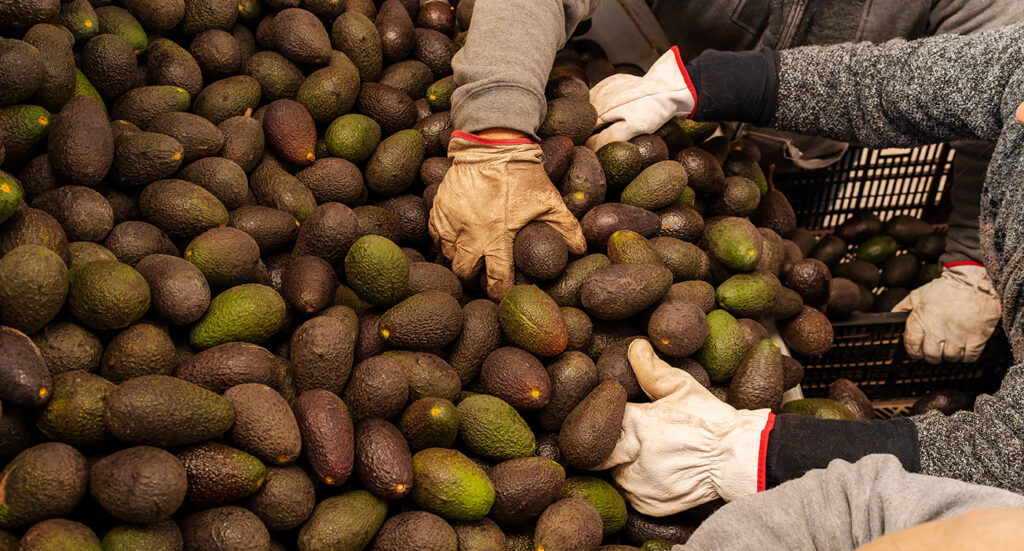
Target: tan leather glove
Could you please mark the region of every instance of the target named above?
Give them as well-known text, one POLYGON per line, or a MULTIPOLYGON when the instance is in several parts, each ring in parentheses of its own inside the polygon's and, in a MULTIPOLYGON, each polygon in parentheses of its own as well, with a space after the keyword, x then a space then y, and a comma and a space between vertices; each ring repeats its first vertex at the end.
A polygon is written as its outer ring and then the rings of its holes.
POLYGON ((1024 538, 1024 511, 1013 509, 977 509, 956 517, 926 523, 904 530, 886 535, 866 545, 859 547, 856 551, 959 551, 993 549, 1019 549, 1024 538))
POLYGON ((452 270, 463 279, 469 279, 486 264, 488 295, 495 300, 500 300, 514 283, 513 243, 516 233, 527 224, 535 220, 549 224, 562 235, 572 253, 581 254, 586 251, 586 243, 578 221, 567 209, 558 191, 548 178, 542 164, 540 146, 527 138, 493 140, 457 131, 452 136, 448 154, 453 163, 436 193, 430 215, 429 232, 445 256, 452 260, 452 270))

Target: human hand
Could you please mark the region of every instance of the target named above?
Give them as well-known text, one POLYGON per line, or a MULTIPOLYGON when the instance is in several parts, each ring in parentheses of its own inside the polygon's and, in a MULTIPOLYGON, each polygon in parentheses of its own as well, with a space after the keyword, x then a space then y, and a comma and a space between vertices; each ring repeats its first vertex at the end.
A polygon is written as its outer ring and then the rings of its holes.
POLYGON ((611 455, 598 469, 611 469, 612 476, 625 492, 626 497, 638 512, 653 516, 666 516, 721 498, 732 500, 764 489, 762 448, 774 419, 769 410, 737 410, 714 396, 687 373, 671 366, 658 358, 648 340, 636 339, 629 345, 628 358, 641 388, 654 402, 641 404, 627 402, 620 437, 611 455))
POLYGON ((909 356, 935 364, 942 362, 973 362, 977 360, 995 329, 1001 315, 1000 299, 994 290, 985 268, 979 265, 947 265, 939 278, 915 290, 893 308, 893 312, 909 312, 904 335, 904 346, 909 356))
POLYGON ((623 74, 612 75, 595 85, 590 92, 590 101, 598 113, 597 126, 611 125, 587 141, 585 145, 595 151, 611 141, 627 141, 638 135, 653 133, 675 116, 690 116, 696 108, 696 93, 680 57, 677 47, 673 47, 659 58, 643 77, 623 74))
POLYGON ((486 265, 488 295, 495 300, 500 300, 514 283, 513 244, 516 233, 527 224, 535 220, 549 224, 562 235, 571 251, 579 255, 586 251, 586 243, 578 221, 568 210, 556 188, 547 177, 542 164, 540 146, 527 138, 495 139, 455 131, 449 146, 449 155, 453 162, 438 190, 433 202, 428 229, 434 241, 440 244, 442 253, 451 260, 453 271, 463 279, 469 279, 486 265))

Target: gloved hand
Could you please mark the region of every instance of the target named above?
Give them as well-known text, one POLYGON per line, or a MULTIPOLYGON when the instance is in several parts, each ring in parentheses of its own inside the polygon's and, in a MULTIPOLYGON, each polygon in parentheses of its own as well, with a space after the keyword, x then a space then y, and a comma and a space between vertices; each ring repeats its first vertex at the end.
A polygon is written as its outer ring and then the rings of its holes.
POLYGON ((678 47, 673 47, 656 61, 643 77, 623 74, 612 75, 591 88, 590 99, 598 114, 597 127, 610 124, 608 128, 588 140, 585 145, 595 151, 611 141, 627 141, 640 134, 653 133, 675 116, 690 116, 696 108, 697 99, 696 93, 680 57, 678 47))
POLYGON ((923 359, 932 364, 943 362, 973 362, 977 360, 996 327, 1001 315, 1000 300, 984 267, 977 265, 949 265, 944 268, 940 277, 913 291, 893 308, 892 312, 910 312, 904 335, 904 345, 909 356, 916 359, 923 359))
POLYGON ((449 147, 449 156, 453 162, 438 190, 431 209, 428 229, 434 241, 440 244, 442 253, 452 261, 452 269, 460 278, 469 279, 486 263, 488 295, 499 301, 514 283, 513 244, 515 234, 525 225, 535 220, 548 223, 564 237, 571 252, 582 255, 586 250, 586 243, 578 221, 567 209, 560 195, 548 178, 542 164, 540 146, 528 139, 488 139, 461 132, 454 132, 449 147))
POLYGON ((598 469, 611 469, 612 476, 625 492, 627 498, 638 512, 653 516, 667 516, 721 498, 732 500, 764 489, 764 482, 761 446, 766 445, 768 432, 774 419, 769 410, 738 410, 716 398, 687 373, 659 359, 648 341, 638 338, 629 345, 628 358, 640 385, 653 402, 643 404, 627 403, 620 437, 610 457, 598 469))

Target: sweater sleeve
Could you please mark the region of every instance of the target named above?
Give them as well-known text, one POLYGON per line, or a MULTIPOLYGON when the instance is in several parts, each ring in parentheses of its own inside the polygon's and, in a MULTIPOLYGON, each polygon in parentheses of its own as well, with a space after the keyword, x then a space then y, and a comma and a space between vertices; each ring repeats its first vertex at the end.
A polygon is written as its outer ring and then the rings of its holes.
POLYGON ((490 128, 509 128, 536 137, 535 133, 545 115, 546 105, 544 90, 556 52, 566 41, 578 24, 592 14, 602 0, 477 0, 474 6, 472 24, 463 47, 453 58, 454 79, 458 87, 453 98, 452 113, 454 129, 472 133, 490 128))
POLYGON ((826 469, 820 469, 768 491, 746 497, 723 506, 700 526, 685 545, 673 547, 673 551, 724 551, 758 549, 854 549, 886 534, 896 532, 927 522, 955 517, 978 508, 1024 508, 1024 497, 998 489, 906 472, 895 457, 887 455, 870 455, 852 464, 841 460, 832 461, 826 469))
POLYGON ((786 50, 779 53, 779 84, 772 126, 785 130, 860 143, 870 147, 899 147, 957 140, 996 140, 1020 98, 1010 98, 1009 84, 1024 63, 1024 25, 967 36, 945 35, 914 41, 894 40, 881 45, 864 43, 786 50), (1007 105, 1014 100, 1011 110, 1007 113, 1007 105))

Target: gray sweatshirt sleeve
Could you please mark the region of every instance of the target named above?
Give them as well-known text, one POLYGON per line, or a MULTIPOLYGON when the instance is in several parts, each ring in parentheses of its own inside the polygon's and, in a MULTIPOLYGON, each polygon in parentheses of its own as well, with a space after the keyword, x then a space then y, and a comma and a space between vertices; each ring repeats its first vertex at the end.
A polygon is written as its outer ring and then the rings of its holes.
POLYGON ((556 52, 566 41, 579 22, 589 17, 602 0, 477 0, 474 6, 471 26, 465 44, 453 58, 454 79, 459 87, 454 94, 452 109, 453 125, 456 130, 475 132, 490 128, 507 128, 523 132, 533 137, 545 114, 546 102, 544 91, 556 52))
POLYGON ((850 551, 886 534, 896 532, 927 522, 955 517, 977 508, 1007 508, 1024 509, 1024 497, 1002 490, 952 480, 905 472, 897 458, 887 455, 870 455, 852 464, 841 460, 833 460, 826 469, 815 470, 775 488, 725 505, 705 521, 694 533, 686 545, 673 546, 673 551, 744 551, 754 549, 826 549, 834 551, 850 551))

